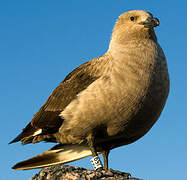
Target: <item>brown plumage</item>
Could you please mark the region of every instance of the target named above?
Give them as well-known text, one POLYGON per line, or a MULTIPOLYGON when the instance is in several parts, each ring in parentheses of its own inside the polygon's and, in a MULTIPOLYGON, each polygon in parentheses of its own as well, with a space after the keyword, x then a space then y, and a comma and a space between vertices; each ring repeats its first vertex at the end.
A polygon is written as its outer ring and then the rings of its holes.
POLYGON ((165 104, 169 90, 169 79, 166 61, 163 51, 159 45, 154 31, 154 27, 159 25, 159 21, 148 12, 140 10, 127 12, 121 15, 117 21, 113 31, 111 40, 108 51, 102 56, 87 62, 77 68, 69 74, 59 86, 55 89, 46 102, 34 116, 30 123, 23 129, 22 133, 10 143, 20 141, 24 144, 29 143, 34 143, 42 141, 50 141, 60 143, 60 145, 42 154, 30 159, 17 164, 14 169, 26 169, 37 168, 59 163, 63 163, 68 162, 99 153, 103 154, 106 170, 108 167, 108 154, 111 149, 131 143, 142 137, 151 128, 158 118, 165 104))

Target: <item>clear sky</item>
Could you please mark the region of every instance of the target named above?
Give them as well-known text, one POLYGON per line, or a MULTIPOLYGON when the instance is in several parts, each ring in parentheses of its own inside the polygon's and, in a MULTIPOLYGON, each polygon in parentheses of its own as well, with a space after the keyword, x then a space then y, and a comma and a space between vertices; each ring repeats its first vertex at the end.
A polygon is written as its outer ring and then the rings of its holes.
MULTIPOLYGON (((187 179, 187 167, 186 163, 187 143, 187 120, 186 116, 187 100, 186 96, 187 82, 187 73, 186 69, 187 63, 186 28, 187 30, 186 11, 187 4, 184 0, 178 1, 167 1, 160 0, 154 1, 146 0, 136 1, 114 0, 96 0, 92 1, 84 0, 57 0, 53 1, 45 0, 34 0, 30 1, 20 0, 4 1, 0 1, 0 101, 1 120, 0 133, 1 140, 0 157, 1 161, 0 170, 0 180, 23 180, 28 179, 40 170, 17 171, 10 169, 14 164, 50 148, 53 144, 42 143, 22 146, 20 143, 8 145, 8 142, 14 138, 31 119, 33 115, 45 101, 54 88, 77 66, 95 57, 102 55, 107 50, 113 26, 118 16, 122 13, 129 10, 141 9, 149 11, 156 17, 160 18, 160 26, 156 28, 156 33, 159 41, 167 57, 169 70, 171 81, 171 88, 169 97, 167 103, 161 116, 149 133, 135 143, 112 150, 109 159, 110 167, 114 169, 129 172, 134 176, 144 179, 155 180, 170 179, 168 180, 183 179, 187 179)), ((87 168, 91 168, 89 158, 87 158, 70 164, 87 168)))

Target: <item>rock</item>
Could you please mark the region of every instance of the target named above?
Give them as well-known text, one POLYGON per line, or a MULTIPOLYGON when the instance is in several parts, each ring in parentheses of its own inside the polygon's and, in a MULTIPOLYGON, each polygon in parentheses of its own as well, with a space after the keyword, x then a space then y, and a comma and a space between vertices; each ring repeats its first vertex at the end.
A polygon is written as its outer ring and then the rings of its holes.
POLYGON ((110 169, 106 171, 105 170, 99 171, 89 170, 82 168, 78 167, 74 167, 67 165, 59 164, 61 165, 57 165, 44 168, 37 174, 30 180, 99 180, 139 180, 141 179, 130 177, 132 176, 128 173, 117 171, 110 169))

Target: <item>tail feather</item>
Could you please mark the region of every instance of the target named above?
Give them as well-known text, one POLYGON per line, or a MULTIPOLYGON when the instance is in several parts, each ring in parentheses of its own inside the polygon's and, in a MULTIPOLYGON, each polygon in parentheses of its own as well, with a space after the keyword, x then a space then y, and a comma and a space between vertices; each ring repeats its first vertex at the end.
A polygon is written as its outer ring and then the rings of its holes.
POLYGON ((88 146, 86 145, 75 144, 73 145, 58 145, 49 150, 46 151, 31 158, 24 161, 18 163, 14 166, 12 168, 16 170, 25 170, 30 169, 41 168, 62 163, 66 163, 70 162, 86 157, 91 156, 92 154, 88 146))

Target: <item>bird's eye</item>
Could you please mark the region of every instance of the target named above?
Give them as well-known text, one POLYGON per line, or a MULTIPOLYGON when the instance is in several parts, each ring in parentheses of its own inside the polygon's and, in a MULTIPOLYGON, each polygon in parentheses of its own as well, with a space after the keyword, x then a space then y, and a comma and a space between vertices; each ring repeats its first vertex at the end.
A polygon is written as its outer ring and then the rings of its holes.
POLYGON ((134 21, 135 18, 133 17, 135 16, 131 16, 130 19, 132 21, 134 21))

